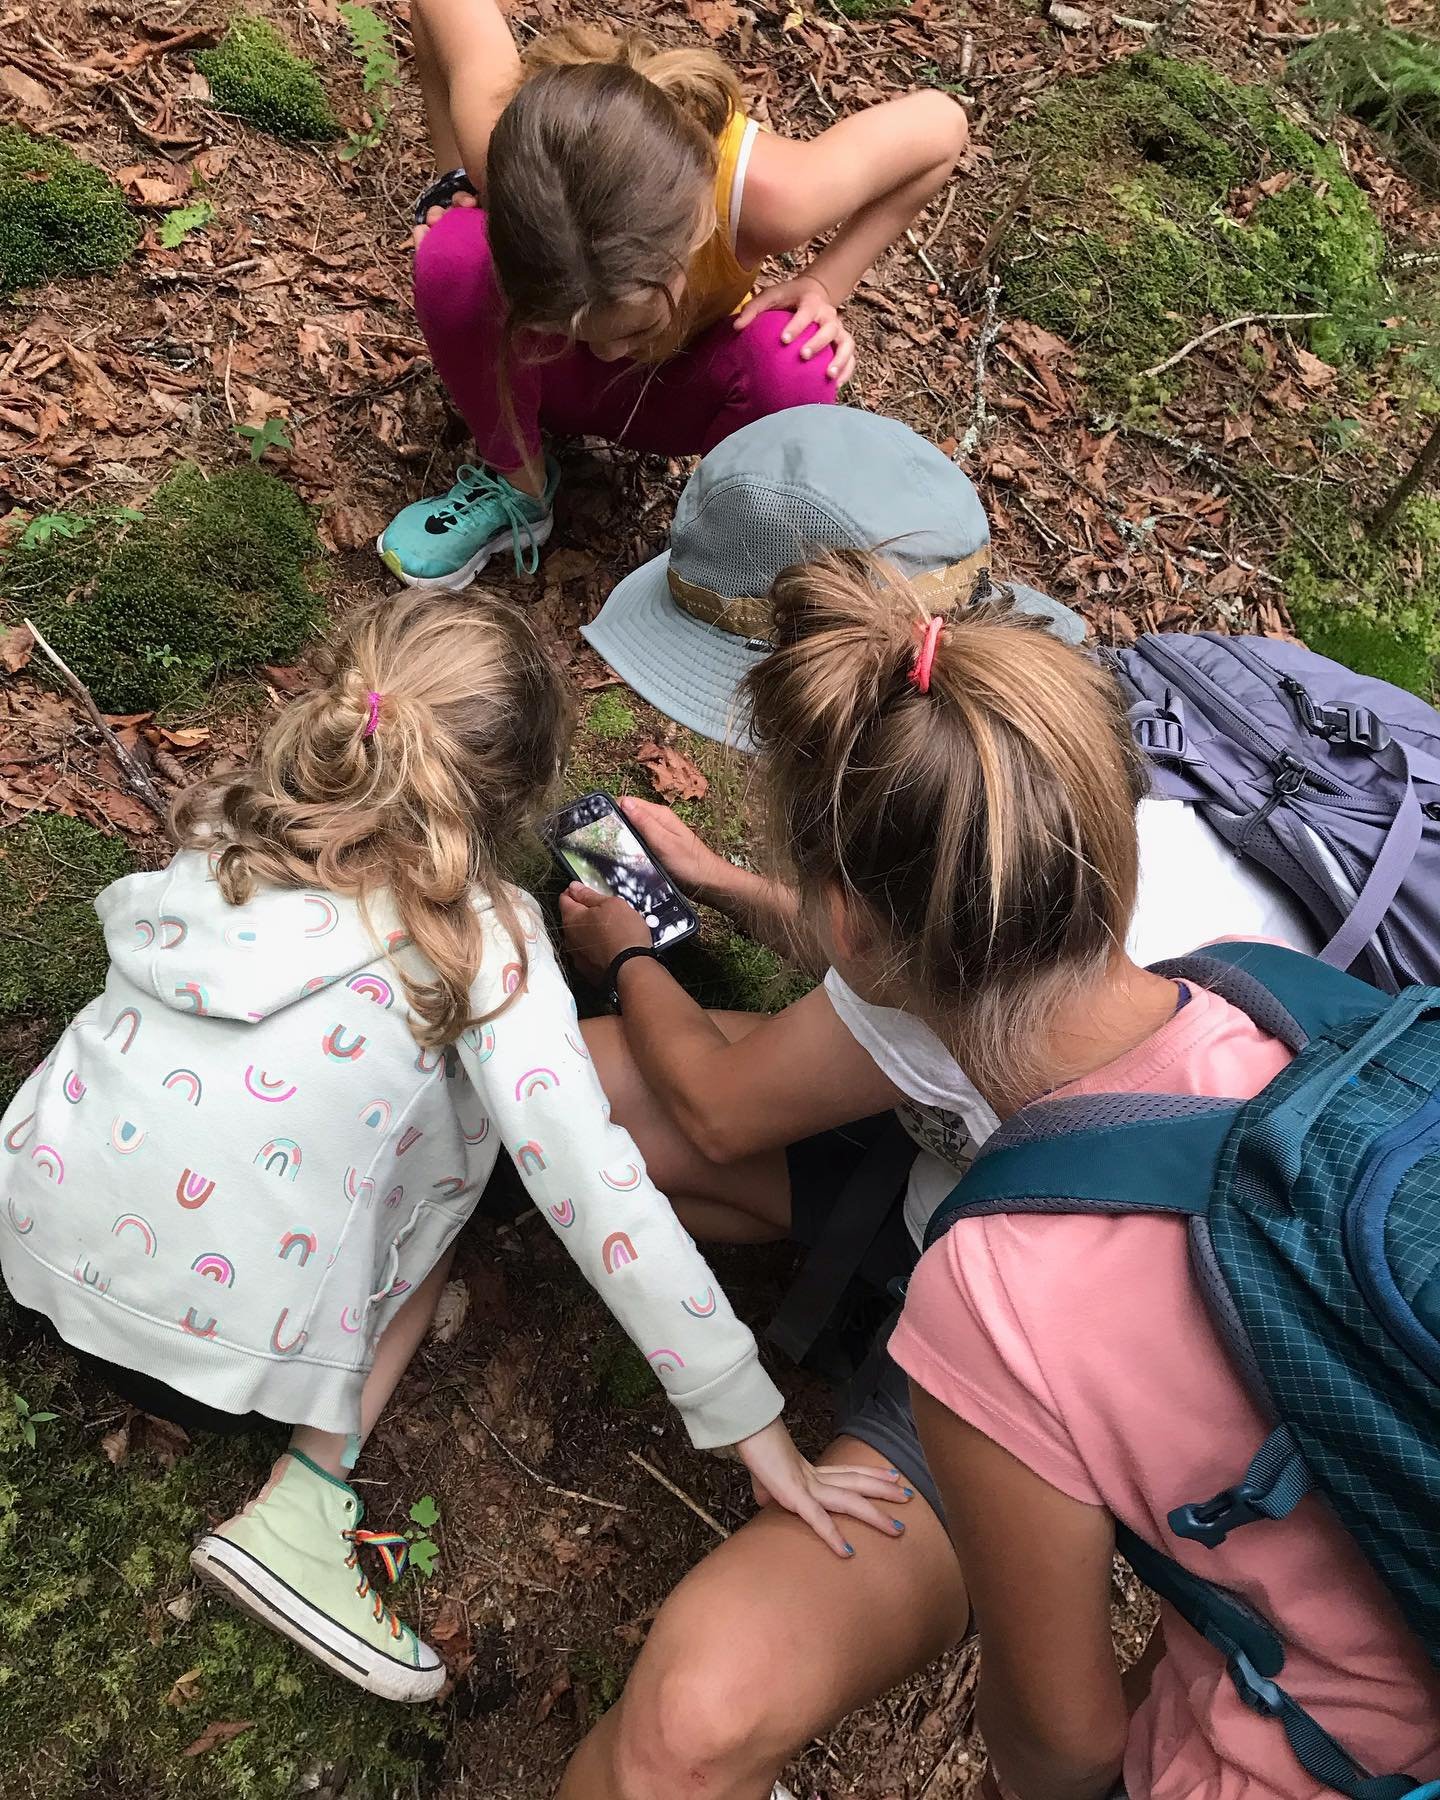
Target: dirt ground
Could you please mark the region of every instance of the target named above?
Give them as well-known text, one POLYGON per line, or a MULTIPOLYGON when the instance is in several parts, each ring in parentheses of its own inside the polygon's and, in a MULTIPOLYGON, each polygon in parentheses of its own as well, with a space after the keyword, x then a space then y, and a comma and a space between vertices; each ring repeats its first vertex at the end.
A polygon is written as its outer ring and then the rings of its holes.
MULTIPOLYGON (((210 109, 187 54, 224 24, 216 0, 59 0, 50 8, 0 0, 0 115, 69 141, 118 177, 147 220, 141 251, 114 275, 26 292, 0 311, 0 531, 15 536, 32 513, 134 503, 182 458, 213 469, 246 457, 235 427, 283 419, 292 446, 266 459, 314 508, 328 552, 326 598, 339 610, 388 587, 373 539, 401 504, 447 486, 466 443, 431 372, 410 306, 407 242, 410 200, 428 174, 401 0, 378 1, 402 58, 402 80, 377 143, 356 158, 276 141, 210 109), (215 216, 174 250, 159 246, 159 218, 192 195, 198 178, 215 216)), ((750 1509, 736 1469, 691 1455, 659 1396, 630 1400, 615 1328, 533 1219, 473 1231, 460 1269, 469 1312, 453 1342, 426 1344, 365 1460, 363 1493, 374 1521, 397 1520, 424 1493, 439 1502, 437 1575, 404 1589, 412 1619, 443 1648, 455 1678, 408 1785, 387 1775, 383 1791, 452 1800, 528 1800, 550 1792, 582 1731, 613 1699, 661 1598, 716 1541, 750 1509)), ((1281 585, 1271 572, 1284 521, 1240 514, 1224 477, 1237 442, 1288 478, 1316 461, 1310 368, 1284 339, 1258 332, 1259 370, 1224 361, 1151 419, 1126 425, 1088 410, 1068 348, 1025 320, 1005 319, 984 368, 985 423, 969 466, 990 512, 1001 567, 1080 607, 1102 641, 1157 628, 1288 629, 1281 585)), ((1065 33, 1019 0, 914 0, 909 7, 522 0, 511 16, 522 37, 576 15, 716 46, 738 66, 755 114, 778 129, 813 134, 839 112, 924 84, 965 94, 974 140, 957 179, 862 285, 847 310, 861 353, 854 403, 897 416, 952 452, 978 420, 975 357, 990 270, 1016 194, 994 155, 1000 131, 1053 83, 1139 46, 1147 37, 1095 5, 1091 28, 1065 33)), ((578 445, 566 453, 557 534, 535 577, 514 582, 586 695, 611 693, 608 674, 576 636, 617 577, 661 546, 684 468, 578 445)), ((786 1778, 802 1800, 960 1800, 983 1764, 971 1725, 975 1659, 963 1653, 865 1709, 813 1747, 786 1778)), ((74 705, 30 672, 0 687, 0 815, 7 825, 36 811, 66 812, 124 836, 144 861, 164 854, 160 837, 74 705)), ((121 724, 164 793, 245 749, 301 674, 281 669, 223 685, 200 714, 121 724)), ((1134 14, 1164 28, 1174 53, 1204 56, 1246 79, 1280 79, 1286 42, 1307 27, 1287 0, 1134 0, 1134 14)), ((265 0, 257 7, 317 60, 342 121, 359 124, 366 103, 334 0, 265 0)), ((1435 242, 1434 214, 1359 128, 1340 127, 1351 171, 1398 239, 1435 242)), ((634 750, 666 725, 639 706, 580 743, 587 772, 649 791, 634 750)), ((763 1323, 793 1265, 780 1251, 720 1255, 716 1266, 740 1312, 763 1323)), ((94 1388, 64 1379, 66 1424, 97 1458, 101 1436, 124 1425, 94 1388)), ((132 1797, 166 1792, 157 1745, 75 1791, 132 1797)), ((814 1450, 827 1440, 829 1400, 818 1380, 787 1370, 799 1436, 814 1450)), ((310 1764, 308 1791, 369 1793, 363 1760, 310 1764)), ((711 823, 740 834, 744 779, 713 771, 711 823)), ((5 1800, 53 1790, 43 1761, 0 1773, 5 1800)), ((1117 1595, 1117 1627, 1134 1650, 1148 1614, 1132 1589, 1117 1595)), ((180 1743, 212 1721, 181 1695, 180 1743)), ((116 1481, 147 1479, 138 1440, 133 1462, 114 1458, 116 1481)), ((279 1795, 249 1764, 245 1784, 212 1791, 279 1795)), ((1387 469, 1356 463, 1356 484, 1384 482, 1387 469)), ((1404 455, 1403 420, 1388 453, 1404 455)))

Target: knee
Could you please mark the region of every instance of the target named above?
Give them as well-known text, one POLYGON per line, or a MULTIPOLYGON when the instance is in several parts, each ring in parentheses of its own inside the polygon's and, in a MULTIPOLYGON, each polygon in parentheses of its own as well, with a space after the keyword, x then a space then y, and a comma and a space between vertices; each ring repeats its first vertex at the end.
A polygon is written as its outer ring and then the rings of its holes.
POLYGON ((760 315, 739 335, 749 354, 748 386, 756 418, 802 405, 833 403, 837 398, 836 384, 825 375, 833 354, 828 347, 807 361, 800 353, 814 328, 809 327, 788 345, 781 340, 795 318, 791 312, 778 310, 760 315))
POLYGON ((785 1759, 787 1744, 777 1741, 776 1690, 784 1684, 765 1677, 762 1655, 743 1659, 738 1638, 732 1647, 690 1636, 688 1642, 671 1640, 674 1655, 651 1672, 640 1669, 619 1705, 615 1749, 616 1789, 623 1800, 682 1800, 689 1795, 729 1794, 750 1781, 756 1788, 776 1776, 785 1759))
POLYGON ((452 208, 430 229, 416 250, 413 275, 416 310, 424 331, 477 328, 489 314, 499 318, 501 309, 498 287, 495 280, 484 212, 477 208, 452 208))

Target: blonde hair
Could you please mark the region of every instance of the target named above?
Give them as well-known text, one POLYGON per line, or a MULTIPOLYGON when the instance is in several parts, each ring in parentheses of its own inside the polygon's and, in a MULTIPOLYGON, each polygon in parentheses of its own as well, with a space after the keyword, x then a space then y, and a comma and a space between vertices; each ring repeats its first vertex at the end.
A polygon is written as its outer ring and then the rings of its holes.
POLYGON ((586 25, 570 25, 540 39, 524 57, 521 84, 497 121, 486 156, 488 238, 507 311, 502 371, 519 332, 574 334, 586 316, 646 293, 664 293, 675 315, 669 285, 688 268, 692 246, 712 206, 719 138, 741 101, 737 83, 723 62, 707 49, 662 50, 638 33, 614 34, 586 25))
POLYGON ((513 939, 525 974, 524 941, 502 871, 507 855, 555 781, 568 743, 569 693, 524 615, 507 602, 415 589, 377 602, 348 617, 323 656, 323 686, 288 705, 265 733, 250 768, 214 778, 181 796, 172 813, 172 831, 183 846, 211 851, 220 892, 231 905, 244 904, 261 884, 317 887, 361 901, 387 891, 407 937, 434 972, 430 982, 401 971, 416 1041, 430 1049, 448 1044, 473 1023, 469 993, 481 965, 485 935, 475 896, 485 894, 513 939))
POLYGON ((1124 942, 1137 888, 1136 806, 1145 784, 1116 684, 1097 663, 1003 603, 989 602, 945 617, 926 694, 911 679, 930 609, 924 598, 876 557, 846 551, 782 573, 772 589, 777 649, 748 676, 745 695, 762 762, 771 829, 813 915, 837 891, 860 930, 880 951, 883 985, 933 1022, 984 1092, 1024 1100, 1035 1091, 1034 1053, 1055 1010, 1076 987, 1101 974, 1124 942))

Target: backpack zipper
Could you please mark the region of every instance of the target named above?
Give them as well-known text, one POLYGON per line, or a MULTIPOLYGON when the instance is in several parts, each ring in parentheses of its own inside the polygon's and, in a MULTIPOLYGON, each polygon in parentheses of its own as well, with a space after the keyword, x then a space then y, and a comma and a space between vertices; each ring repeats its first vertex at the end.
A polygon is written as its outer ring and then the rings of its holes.
MULTIPOLYGON (((1347 797, 1349 791, 1274 741, 1208 676, 1199 675, 1152 637, 1141 639, 1135 648, 1201 708, 1213 707, 1229 720, 1235 735, 1266 760, 1276 779, 1276 788, 1255 818, 1262 821, 1282 801, 1308 783, 1315 791, 1314 798, 1321 802, 1347 797), (1282 778, 1288 782, 1292 770, 1300 771, 1300 780, 1281 788, 1282 778)), ((1225 641, 1222 647, 1252 673, 1274 683, 1270 671, 1254 667, 1249 658, 1225 641)))

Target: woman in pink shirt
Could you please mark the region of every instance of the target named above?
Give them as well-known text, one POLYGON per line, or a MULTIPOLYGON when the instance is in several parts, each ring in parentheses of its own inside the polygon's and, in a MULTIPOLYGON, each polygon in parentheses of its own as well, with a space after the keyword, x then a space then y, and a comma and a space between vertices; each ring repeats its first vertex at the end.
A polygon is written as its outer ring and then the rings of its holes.
MULTIPOLYGON (((1123 1683, 1110 1636, 1111 1569, 1117 1520, 1241 1595, 1284 1634, 1286 1691, 1368 1769, 1440 1777, 1440 1680, 1357 1549, 1317 1499, 1214 1550, 1177 1545, 1164 1528, 1171 1506, 1226 1486, 1268 1431, 1227 1358, 1189 1274, 1185 1224, 1163 1216, 964 1219, 920 1261, 890 1353, 911 1376, 916 1412, 983 1642, 979 1711, 991 1759, 990 1790, 1020 1800, 1103 1800, 1122 1781, 1132 1800, 1306 1800, 1324 1790, 1297 1764, 1279 1725, 1242 1707, 1217 1651, 1169 1611, 1136 1677, 1123 1683)), ((751 678, 776 829, 842 977, 863 998, 918 1013, 953 1047, 1001 1119, 1035 1098, 1124 1091, 1250 1098, 1284 1068, 1291 1054, 1220 997, 1141 969, 1123 951, 1137 884, 1135 808, 1144 780, 1114 686, 1094 662, 1019 618, 978 611, 932 618, 920 595, 905 599, 878 563, 848 555, 833 560, 820 602, 751 678)))

